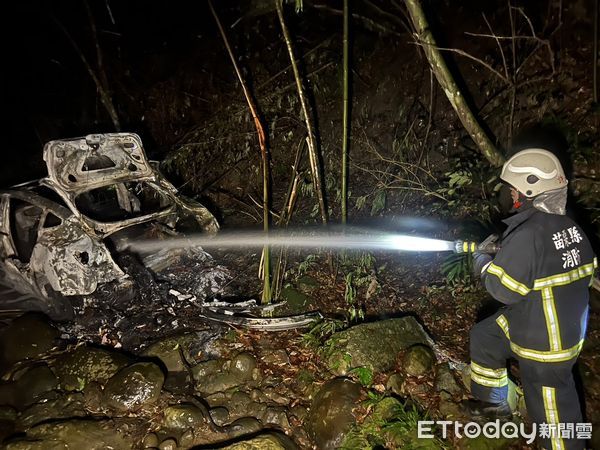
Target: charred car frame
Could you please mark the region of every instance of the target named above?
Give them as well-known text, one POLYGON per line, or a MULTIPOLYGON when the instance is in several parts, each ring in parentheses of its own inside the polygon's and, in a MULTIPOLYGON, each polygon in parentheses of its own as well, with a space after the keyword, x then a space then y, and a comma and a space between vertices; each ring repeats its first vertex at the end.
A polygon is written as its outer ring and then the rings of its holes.
POLYGON ((48 142, 44 147, 43 156, 49 175, 45 178, 16 186, 0 192, 0 276, 3 283, 46 302, 46 312, 55 316, 64 315, 64 297, 92 294, 101 284, 110 282, 129 283, 128 276, 115 261, 111 252, 118 251, 125 238, 142 230, 146 233, 151 229, 162 235, 171 235, 190 230, 214 233, 219 229, 215 218, 203 205, 179 194, 176 188, 164 178, 146 156, 140 137, 132 133, 108 133, 48 142))

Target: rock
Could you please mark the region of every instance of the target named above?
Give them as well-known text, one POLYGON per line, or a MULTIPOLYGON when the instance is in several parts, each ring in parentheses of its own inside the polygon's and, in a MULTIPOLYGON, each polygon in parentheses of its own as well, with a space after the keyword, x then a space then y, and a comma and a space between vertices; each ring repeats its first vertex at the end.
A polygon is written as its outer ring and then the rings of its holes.
POLYGON ((280 405, 287 405, 290 403, 290 399, 280 394, 275 388, 271 387, 266 387, 263 391, 264 395, 269 402, 276 403, 280 405))
POLYGON ((283 429, 289 429, 291 428, 287 414, 287 409, 283 407, 268 407, 264 413, 261 417, 261 422, 266 425, 276 425, 283 429))
POLYGON ((401 402, 395 398, 391 397, 385 397, 376 404, 373 409, 372 416, 372 420, 377 421, 387 421, 393 418, 396 414, 398 410, 404 408, 401 402))
POLYGON ((430 372, 435 360, 435 356, 431 348, 425 345, 413 345, 406 352, 403 359, 403 368, 408 375, 415 376, 421 376, 430 372))
POLYGON ((471 372, 470 365, 466 364, 460 372, 460 378, 468 393, 472 392, 471 391, 471 376, 470 378, 471 372))
POLYGON ((263 362, 274 365, 285 365, 290 364, 289 357, 287 353, 284 349, 279 349, 271 352, 265 353, 262 357, 263 362))
POLYGON ((198 330, 191 332, 180 332, 173 335, 154 342, 148 347, 144 351, 141 355, 159 358, 165 366, 168 372, 179 372, 186 371, 189 364, 193 365, 197 360, 200 355, 205 359, 214 359, 219 357, 221 352, 219 338, 222 334, 222 330, 211 328, 204 330, 198 330))
POLYGON ((187 370, 186 362, 184 360, 182 356, 183 352, 179 343, 176 338, 168 338, 151 344, 142 354, 142 356, 158 358, 164 365, 168 372, 182 372, 187 370))
POLYGON ((158 400, 164 380, 164 375, 160 368, 154 363, 136 363, 122 369, 109 380, 105 386, 104 395, 105 402, 108 406, 120 411, 130 411, 139 409, 142 405, 153 403, 158 400))
POLYGON ((361 394, 361 386, 345 378, 338 378, 329 381, 320 389, 312 403, 306 423, 310 434, 319 449, 326 450, 338 448, 344 439, 345 435, 356 421, 352 412, 361 394))
POLYGON ((7 450, 44 450, 65 449, 74 450, 78 449, 95 450, 104 450, 109 448, 118 449, 129 449, 134 447, 134 443, 116 428, 114 421, 106 420, 99 421, 74 419, 65 421, 40 424, 28 430, 25 437, 5 445, 7 450))
POLYGON ((93 347, 83 346, 77 348, 72 352, 61 355, 51 366, 59 380, 61 388, 65 390, 83 390, 86 385, 91 381, 95 381, 103 385, 115 374, 129 363, 129 358, 122 354, 117 352, 93 347))
POLYGON ((223 426, 229 423, 229 412, 227 408, 223 407, 217 407, 210 410, 210 415, 214 423, 218 426, 223 426))
POLYGON ((218 373, 222 370, 223 363, 218 360, 210 360, 208 361, 202 362, 196 365, 191 368, 192 375, 195 381, 199 383, 203 383, 204 379, 218 373))
POLYGON ((10 366, 16 362, 27 359, 34 359, 53 348, 60 335, 59 331, 51 325, 43 315, 32 313, 27 313, 12 321, 10 325, 1 332, 0 337, 0 362, 5 368, 10 366))
POLYGON ((20 414, 19 422, 21 428, 26 429, 43 422, 52 420, 72 418, 84 418, 88 414, 85 407, 83 394, 79 393, 69 393, 56 398, 46 399, 38 403, 32 405, 20 414))
POLYGON ((240 391, 238 391, 233 393, 227 403, 227 407, 231 416, 235 418, 246 416, 252 414, 247 414, 248 407, 251 403, 255 403, 247 393, 240 391))
POLYGON ((197 384, 195 389, 203 395, 209 395, 235 388, 244 383, 244 380, 233 374, 228 372, 225 372, 212 375, 204 379, 203 382, 197 384))
POLYGON ((286 303, 287 309, 291 314, 296 313, 300 313, 305 312, 311 300, 307 295, 291 287, 287 287, 281 290, 281 297, 286 303))
POLYGON ((161 442, 159 446, 159 450, 177 450, 177 442, 176 440, 172 438, 168 438, 161 442))
POLYGON ((305 275, 297 279, 296 283, 299 291, 305 294, 309 295, 317 289, 320 285, 319 281, 313 277, 305 275))
POLYGON ((401 396, 404 395, 403 386, 405 378, 404 374, 397 373, 393 373, 389 378, 386 384, 386 390, 391 391, 393 394, 401 396))
POLYGON ((419 383, 413 382, 409 380, 405 380, 402 387, 403 394, 411 397, 420 396, 431 393, 431 388, 428 383, 419 383))
POLYGON ((231 361, 229 372, 233 375, 244 381, 253 379, 253 372, 256 367, 256 360, 254 356, 247 352, 243 352, 234 357, 231 361))
POLYGON ((448 363, 444 363, 437 366, 435 381, 434 383, 436 391, 440 392, 443 391, 448 393, 452 395, 458 395, 462 393, 463 389, 456 380, 452 371, 448 363))
POLYGON ((375 373, 385 372, 393 368, 400 352, 415 344, 427 344, 429 339, 422 327, 413 317, 396 318, 375 322, 360 324, 334 334, 326 343, 333 351, 327 361, 328 367, 332 372, 338 375, 346 375, 351 368, 361 367, 367 367, 375 373))
POLYGON ((143 438, 142 442, 142 446, 145 448, 153 448, 158 447, 159 443, 159 439, 156 433, 149 433, 143 438))
POLYGON ((475 438, 464 438, 459 441, 458 446, 459 450, 506 450, 516 443, 517 439, 499 438, 487 438, 483 434, 475 438))
POLYGON ((7 406, 0 406, 0 421, 9 421, 13 422, 16 421, 18 413, 13 407, 7 406))
POLYGON ((247 384, 260 378, 255 357, 247 352, 242 352, 237 355, 231 360, 223 363, 216 361, 209 361, 198 364, 191 369, 193 376, 196 381, 196 390, 206 397, 218 392, 222 392, 247 384))
POLYGON ((256 418, 250 417, 245 417, 239 419, 235 421, 231 424, 226 427, 226 431, 229 438, 232 439, 248 434, 256 433, 262 429, 262 425, 256 418))
POLYGON ((58 386, 58 382, 52 371, 44 364, 33 367, 22 374, 17 380, 0 385, 0 405, 9 405, 21 410, 33 403, 45 393, 54 389, 58 386))
POLYGON ((459 404, 453 401, 451 394, 444 390, 440 394, 440 400, 438 409, 440 414, 445 418, 451 420, 456 420, 465 417, 465 414, 459 404))
POLYGON ((179 440, 179 446, 183 448, 187 448, 191 447, 194 443, 195 435, 194 437, 194 432, 191 430, 186 430, 181 436, 179 440))
POLYGON ((195 428, 204 423, 205 421, 205 417, 203 411, 191 404, 181 404, 177 405, 173 405, 164 409, 164 418, 162 424, 165 428, 180 430, 186 430, 190 428, 195 428))
POLYGON ((265 434, 254 437, 250 439, 238 442, 223 448, 222 450, 289 450, 296 447, 284 444, 280 438, 273 434, 265 434))
POLYGON ((308 410, 304 406, 298 405, 294 405, 290 410, 291 414, 295 417, 300 421, 303 422, 304 420, 308 415, 308 410))

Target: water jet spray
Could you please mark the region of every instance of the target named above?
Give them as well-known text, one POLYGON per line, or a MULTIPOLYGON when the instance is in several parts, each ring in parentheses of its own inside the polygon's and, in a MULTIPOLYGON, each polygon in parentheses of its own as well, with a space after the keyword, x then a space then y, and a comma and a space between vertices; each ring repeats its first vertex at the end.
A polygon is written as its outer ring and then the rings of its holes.
POLYGON ((196 247, 238 250, 252 248, 258 249, 265 246, 304 249, 345 250, 371 250, 417 252, 441 252, 452 251, 456 253, 471 253, 475 252, 494 253, 499 249, 496 244, 480 245, 472 241, 450 241, 404 234, 386 233, 370 230, 345 229, 340 232, 328 231, 317 231, 313 232, 299 231, 279 231, 267 233, 261 232, 222 232, 214 236, 196 235, 166 239, 145 240, 129 243, 128 248, 133 251, 143 253, 150 253, 166 249, 196 247))

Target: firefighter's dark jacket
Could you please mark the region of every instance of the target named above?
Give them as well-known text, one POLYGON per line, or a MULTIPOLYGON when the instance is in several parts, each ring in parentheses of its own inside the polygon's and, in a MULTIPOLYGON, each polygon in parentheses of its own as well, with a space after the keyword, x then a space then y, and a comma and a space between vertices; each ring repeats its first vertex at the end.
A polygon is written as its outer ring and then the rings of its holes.
POLYGON ((505 220, 508 227, 502 237, 501 248, 494 259, 482 270, 482 281, 490 295, 508 306, 496 321, 510 341, 512 351, 519 357, 542 362, 562 362, 576 357, 581 349, 587 325, 589 289, 597 262, 589 241, 579 226, 567 216, 545 213, 532 207, 505 220))

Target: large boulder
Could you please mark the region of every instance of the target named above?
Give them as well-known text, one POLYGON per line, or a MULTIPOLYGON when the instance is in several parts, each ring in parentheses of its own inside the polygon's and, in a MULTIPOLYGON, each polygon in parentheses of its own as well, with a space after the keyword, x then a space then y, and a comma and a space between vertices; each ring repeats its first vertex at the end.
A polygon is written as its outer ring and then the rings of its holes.
POLYGON ((158 400, 164 381, 164 375, 160 368, 154 363, 147 363, 142 362, 133 364, 122 369, 109 380, 106 385, 104 391, 104 397, 105 401, 108 406, 120 411, 135 411, 147 404, 153 403, 158 400))
POLYGON ((242 352, 233 357, 230 361, 220 361, 216 360, 203 362, 191 368, 192 374, 196 383, 196 390, 206 397, 216 393, 226 391, 240 386, 246 384, 250 384, 258 378, 260 374, 257 368, 257 363, 254 356, 246 352, 242 352))
POLYGON ((0 362, 4 367, 8 367, 18 361, 29 359, 34 359, 54 347, 60 335, 59 331, 51 325, 45 317, 41 315, 32 313, 28 313, 14 320, 8 327, 4 329, 0 335, 0 362))
POLYGON ((345 378, 339 378, 328 381, 319 391, 312 402, 311 409, 306 421, 309 433, 314 440, 318 448, 324 450, 330 450, 338 448, 356 420, 353 414, 353 410, 356 406, 362 392, 361 386, 345 378))
POLYGON ((20 410, 37 401, 37 399, 47 392, 53 390, 58 387, 58 382, 55 376, 46 364, 42 364, 34 367, 24 372, 14 381, 0 384, 0 405, 10 405, 20 410))
POLYGON ((334 334, 328 341, 326 345, 332 349, 327 362, 330 370, 337 375, 346 375, 351 369, 359 367, 366 367, 377 373, 391 370, 394 366, 400 352, 416 344, 428 344, 431 340, 420 325, 412 316, 356 325, 350 328, 334 334))
POLYGON ((289 441, 289 439, 284 436, 280 436, 272 433, 257 436, 250 439, 238 442, 223 448, 222 450, 292 450, 297 448, 294 444, 289 441))
POLYGON ((52 363, 52 368, 59 380, 61 388, 65 390, 83 390, 87 384, 93 381, 104 384, 121 369, 131 362, 128 357, 122 354, 117 352, 95 347, 81 346, 71 352, 63 354, 52 363))
POLYGON ((7 444, 4 448, 8 450, 78 450, 82 449, 91 450, 120 449, 129 449, 134 447, 134 443, 118 430, 113 421, 105 420, 100 421, 73 419, 68 421, 46 423, 38 425, 28 430, 26 436, 7 444))
POLYGON ((19 421, 21 428, 26 429, 43 422, 54 421, 58 419, 79 418, 83 418, 87 416, 88 412, 85 407, 83 393, 73 392, 62 395, 50 395, 46 398, 40 399, 40 401, 32 405, 20 414, 19 421))

